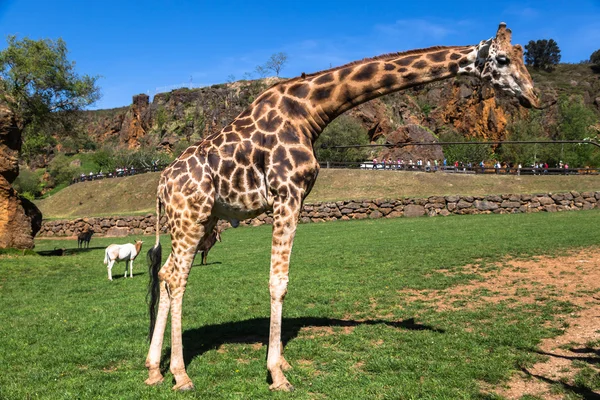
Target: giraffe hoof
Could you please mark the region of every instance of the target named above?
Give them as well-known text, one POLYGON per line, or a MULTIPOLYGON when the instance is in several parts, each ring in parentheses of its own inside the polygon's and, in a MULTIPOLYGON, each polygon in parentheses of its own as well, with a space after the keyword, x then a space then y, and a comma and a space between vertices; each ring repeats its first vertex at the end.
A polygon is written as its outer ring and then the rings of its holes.
POLYGON ((278 385, 272 384, 268 388, 272 391, 278 391, 293 392, 295 389, 293 385, 286 381, 281 384, 278 385))
POLYGON ((155 386, 161 384, 163 381, 164 379, 161 374, 160 376, 156 377, 148 378, 145 382, 145 384, 151 386, 155 386))
POLYGON ((189 391, 194 390, 194 386, 191 380, 188 380, 181 383, 176 384, 172 389, 175 391, 189 391))

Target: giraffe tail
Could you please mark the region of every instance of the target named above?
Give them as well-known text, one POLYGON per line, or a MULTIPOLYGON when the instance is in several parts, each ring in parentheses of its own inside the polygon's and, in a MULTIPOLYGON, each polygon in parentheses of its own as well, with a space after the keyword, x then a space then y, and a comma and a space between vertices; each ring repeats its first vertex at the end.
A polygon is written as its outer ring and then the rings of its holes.
POLYGON ((156 241, 154 246, 147 252, 147 256, 149 273, 149 279, 147 299, 149 307, 149 312, 150 322, 148 339, 151 341, 155 325, 160 291, 158 274, 161 266, 162 252, 160 242, 160 219, 161 203, 159 198, 157 196, 156 213, 156 241))

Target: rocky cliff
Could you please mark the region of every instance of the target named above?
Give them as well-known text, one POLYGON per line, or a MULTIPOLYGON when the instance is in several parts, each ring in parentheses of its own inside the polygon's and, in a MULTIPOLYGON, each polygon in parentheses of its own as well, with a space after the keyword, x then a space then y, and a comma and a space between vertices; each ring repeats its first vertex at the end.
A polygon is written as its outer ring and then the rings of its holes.
POLYGON ((11 185, 19 174, 18 156, 21 146, 21 132, 18 121, 14 113, 4 104, 0 103, 0 248, 9 248, 30 249, 34 247, 33 238, 40 229, 42 217, 41 213, 34 204, 18 195, 11 185))
MULTIPOLYGON (((372 142, 384 136, 387 142, 430 140, 442 132, 452 130, 466 137, 493 140, 505 140, 507 126, 511 120, 525 118, 529 111, 519 106, 516 100, 507 97, 501 93, 497 95, 493 88, 481 84, 476 78, 458 77, 451 80, 436 82, 389 95, 364 104, 347 112, 366 128, 372 142)), ((143 145, 154 145, 172 149, 182 138, 193 141, 221 129, 246 108, 260 92, 273 83, 273 79, 262 81, 243 81, 198 89, 181 89, 155 95, 152 101, 144 94, 134 96, 131 106, 110 110, 103 110, 86 113, 86 126, 89 134, 100 143, 109 142, 133 148, 143 145)), ((594 72, 586 65, 560 65, 553 73, 532 71, 532 75, 544 98, 555 98, 561 94, 582 96, 585 103, 598 112, 600 108, 600 75, 594 72)), ((383 150, 380 155, 386 157, 432 157, 441 150, 423 155, 425 148, 420 149, 412 147, 393 152, 383 150)), ((545 122, 552 123, 557 119, 557 105, 544 111, 545 122)))

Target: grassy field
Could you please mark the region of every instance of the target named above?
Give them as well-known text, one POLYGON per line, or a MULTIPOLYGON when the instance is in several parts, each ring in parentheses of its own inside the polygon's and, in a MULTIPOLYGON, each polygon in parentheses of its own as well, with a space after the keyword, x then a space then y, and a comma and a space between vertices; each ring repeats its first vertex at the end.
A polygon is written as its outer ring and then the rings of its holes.
MULTIPOLYGON (((389 171, 322 169, 307 202, 386 198, 417 197, 458 194, 465 195, 486 195, 491 194, 555 192, 600 190, 600 178, 596 176, 538 176, 488 175, 472 175, 437 173, 416 173, 389 171)), ((160 173, 149 173, 136 176, 81 183, 72 185, 45 199, 36 202, 46 219, 115 215, 133 215, 154 212, 156 189, 160 173)))
MULTIPOLYGON (((557 335, 565 327, 562 318, 577 310, 573 304, 560 300, 556 288, 537 286, 535 302, 520 302, 518 296, 498 302, 485 301, 486 293, 479 291, 443 307, 409 296, 411 291, 425 294, 479 281, 483 276, 464 266, 477 264, 481 271, 498 269, 506 257, 556 256, 577 249, 598 246, 598 210, 576 212, 357 221, 299 225, 293 256, 289 289, 284 308, 283 330, 286 358, 294 367, 286 374, 297 390, 292 393, 271 393, 268 389, 265 361, 269 310, 268 275, 271 227, 229 229, 223 233, 223 241, 210 252, 208 266, 194 265, 183 305, 184 351, 188 372, 197 389, 189 393, 173 393, 170 372, 160 387, 146 387, 144 362, 147 350, 146 269, 144 260, 136 261, 133 279, 122 279, 123 264, 113 268, 114 282, 107 281, 102 249, 115 239, 93 238, 89 250, 76 251, 64 257, 7 254, 0 256, 0 322, 0 399, 180 399, 184 398, 229 399, 500 399, 488 389, 505 383, 512 374, 544 357, 536 352, 540 339, 557 335)), ((76 241, 39 240, 36 251, 76 247, 76 241)), ((575 399, 595 388, 595 381, 586 381, 572 392, 556 383, 566 398, 575 399)), ((167 237, 162 237, 163 247, 169 248, 167 237)))

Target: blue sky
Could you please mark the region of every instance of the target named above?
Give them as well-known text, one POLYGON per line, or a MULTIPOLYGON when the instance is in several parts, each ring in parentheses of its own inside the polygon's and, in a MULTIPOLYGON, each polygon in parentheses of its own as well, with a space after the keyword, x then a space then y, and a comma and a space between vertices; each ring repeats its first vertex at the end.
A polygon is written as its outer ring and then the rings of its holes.
POLYGON ((106 0, 98 1, 0 0, 0 31, 3 35, 0 48, 6 47, 5 35, 12 34, 33 39, 64 39, 80 74, 101 75, 99 82, 104 97, 93 108, 109 108, 129 105, 133 95, 140 93, 154 94, 180 84, 208 85, 225 82, 232 76, 239 80, 277 52, 285 52, 289 60, 281 75, 287 77, 318 71, 359 59, 386 53, 439 45, 457 45, 474 44, 494 36, 499 22, 505 21, 513 31, 513 43, 525 44, 530 40, 554 38, 561 49, 562 62, 580 62, 600 47, 600 1, 585 0, 507 1, 367 1, 363 0, 237 1, 148 1, 106 0))

